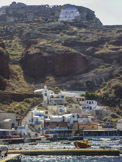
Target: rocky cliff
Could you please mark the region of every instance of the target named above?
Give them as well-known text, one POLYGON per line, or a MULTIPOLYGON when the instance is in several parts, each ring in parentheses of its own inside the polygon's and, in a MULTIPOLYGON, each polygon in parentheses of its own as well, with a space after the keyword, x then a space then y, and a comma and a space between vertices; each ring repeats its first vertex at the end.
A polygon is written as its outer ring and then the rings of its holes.
POLYGON ((5 48, 4 44, 2 43, 0 43, 0 76, 1 76, 8 79, 10 74, 9 65, 9 55, 5 48))
POLYGON ((49 75, 53 75, 57 77, 61 77, 65 76, 67 77, 72 75, 76 75, 82 73, 84 73, 88 71, 90 62, 89 61, 87 57, 82 54, 71 50, 65 49, 63 51, 63 46, 62 48, 58 48, 54 47, 46 46, 46 49, 42 49, 41 46, 37 45, 38 47, 38 52, 36 52, 34 51, 37 51, 37 48, 33 49, 34 53, 33 51, 32 53, 31 47, 24 52, 21 61, 22 66, 25 74, 38 79, 49 75))
POLYGON ((46 84, 49 86, 53 87, 57 86, 69 90, 85 90, 97 92, 101 97, 101 103, 107 104, 107 100, 110 106, 115 107, 119 110, 119 114, 121 114, 121 95, 120 90, 122 86, 121 80, 122 76, 121 72, 122 60, 122 26, 103 26, 99 19, 96 17, 94 12, 84 7, 71 5, 57 6, 49 7, 51 6, 29 6, 18 3, 14 3, 5 9, 5 14, 0 16, 0 39, 5 42, 6 50, 3 44, 0 45, 0 90, 12 91, 16 93, 25 93, 25 91, 28 93, 32 93, 34 85, 41 89, 46 84), (68 7, 76 7, 80 14, 80 18, 72 21, 59 21, 60 10, 68 7), (12 77, 9 79, 10 74, 9 65, 12 70, 12 77), (10 61, 8 53, 10 54, 10 61))
POLYGON ((4 43, 0 43, 0 90, 5 90, 6 86, 6 82, 5 79, 9 79, 10 74, 9 63, 9 55, 5 48, 5 47, 4 43))
POLYGON ((93 11, 89 9, 84 7, 67 4, 62 6, 54 5, 55 6, 43 5, 38 6, 32 5, 26 5, 22 3, 18 3, 14 2, 9 6, 5 6, 4 8, 1 8, 1 10, 3 13, 4 14, 0 14, 0 21, 8 22, 9 23, 14 22, 31 21, 35 19, 39 19, 39 20, 43 19, 45 21, 53 22, 58 21, 61 10, 62 9, 66 8, 70 8, 75 7, 78 11, 80 14, 79 21, 86 21, 91 23, 95 23, 96 25, 100 25, 102 24, 98 18, 97 19, 93 11))

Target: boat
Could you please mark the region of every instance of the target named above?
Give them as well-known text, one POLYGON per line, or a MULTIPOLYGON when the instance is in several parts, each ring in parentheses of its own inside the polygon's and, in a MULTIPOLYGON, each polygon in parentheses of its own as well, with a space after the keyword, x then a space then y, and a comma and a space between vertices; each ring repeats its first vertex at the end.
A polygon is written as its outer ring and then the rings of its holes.
POLYGON ((39 143, 35 142, 31 142, 31 143, 28 144, 30 145, 37 145, 39 143))
POLYGON ((105 141, 110 141, 112 139, 108 138, 100 138, 100 140, 105 141))
POLYGON ((72 142, 63 142, 63 144, 70 144, 72 142))
POLYGON ((41 140, 38 142, 43 143, 49 143, 51 141, 46 138, 48 137, 42 136, 41 136, 41 140))
POLYGON ((120 137, 119 143, 122 144, 122 137, 120 137))
POLYGON ((88 139, 84 140, 82 142, 76 141, 74 143, 75 147, 78 148, 86 148, 91 147, 91 145, 88 141, 88 139))

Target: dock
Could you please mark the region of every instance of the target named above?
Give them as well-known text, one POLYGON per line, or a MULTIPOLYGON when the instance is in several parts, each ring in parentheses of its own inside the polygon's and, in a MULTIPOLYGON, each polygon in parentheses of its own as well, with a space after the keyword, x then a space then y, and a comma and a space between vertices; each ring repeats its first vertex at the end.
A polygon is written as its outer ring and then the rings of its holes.
POLYGON ((11 162, 15 160, 16 158, 17 162, 21 162, 20 156, 22 155, 20 154, 9 154, 8 156, 2 159, 0 159, 0 162, 11 162))
POLYGON ((110 156, 118 156, 120 155, 120 151, 116 149, 45 149, 43 150, 9 150, 9 152, 7 153, 12 154, 19 154, 35 156, 36 155, 68 155, 72 156, 75 155, 78 156, 76 155, 80 156, 82 155, 89 156, 105 156, 103 155, 110 156))

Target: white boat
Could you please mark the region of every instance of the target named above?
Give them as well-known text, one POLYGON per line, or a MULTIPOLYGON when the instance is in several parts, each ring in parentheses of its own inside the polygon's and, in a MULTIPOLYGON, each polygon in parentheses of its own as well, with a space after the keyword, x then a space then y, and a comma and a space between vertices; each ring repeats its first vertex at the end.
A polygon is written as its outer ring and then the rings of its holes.
POLYGON ((50 141, 51 140, 47 140, 47 138, 43 136, 42 136, 40 141, 38 142, 43 143, 49 143, 50 141))
POLYGON ((105 141, 110 141, 112 139, 108 138, 100 138, 100 140, 105 141))

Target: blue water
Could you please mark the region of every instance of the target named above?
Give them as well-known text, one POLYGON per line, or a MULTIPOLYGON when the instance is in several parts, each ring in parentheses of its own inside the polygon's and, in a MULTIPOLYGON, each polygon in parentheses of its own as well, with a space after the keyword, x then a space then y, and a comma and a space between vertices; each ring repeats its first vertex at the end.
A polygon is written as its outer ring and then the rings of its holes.
POLYGON ((21 158, 21 162, 122 162, 122 156, 117 157, 107 156, 49 156, 41 155, 39 156, 22 156, 21 158))
MULTIPOLYGON (((30 156, 22 156, 21 158, 21 162, 122 162, 122 153, 121 156, 116 156, 118 157, 112 156, 114 157, 110 156, 52 156, 48 155, 30 156)), ((75 148, 74 144, 74 140, 73 142, 72 140, 70 144, 65 144, 63 143, 67 141, 56 141, 58 142, 43 143, 39 143, 36 145, 29 145, 29 143, 22 144, 8 145, 9 149, 13 149, 30 150, 53 149, 60 149, 67 148, 71 149, 75 148)), ((111 140, 103 141, 98 138, 102 138, 101 137, 97 137, 93 138, 91 137, 90 136, 89 141, 92 145, 91 149, 97 149, 99 148, 101 144, 108 146, 111 148, 115 148, 120 149, 122 146, 122 144, 119 143, 119 140, 114 140, 111 138, 111 140)), ((110 138, 111 137, 106 137, 106 138, 110 138)))

